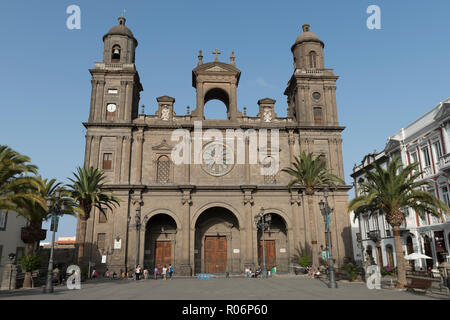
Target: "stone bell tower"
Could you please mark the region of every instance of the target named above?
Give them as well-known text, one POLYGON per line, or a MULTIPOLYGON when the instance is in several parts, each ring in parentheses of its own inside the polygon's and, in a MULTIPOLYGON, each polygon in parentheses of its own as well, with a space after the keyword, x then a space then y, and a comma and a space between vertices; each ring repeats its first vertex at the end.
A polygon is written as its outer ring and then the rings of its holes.
POLYGON ((216 55, 215 61, 206 63, 203 63, 203 58, 202 51, 199 52, 198 61, 198 66, 192 72, 192 85, 197 91, 196 108, 192 113, 192 118, 200 120, 204 119, 204 106, 208 101, 216 99, 221 101, 227 106, 227 116, 228 120, 234 120, 237 118, 242 117, 242 113, 237 110, 237 89, 239 82, 241 71, 236 67, 234 53, 230 55, 230 64, 224 63, 217 60, 220 53, 217 49, 212 53, 216 55))
POLYGON ((95 64, 94 69, 89 70, 92 76, 92 84, 91 103, 89 121, 91 123, 130 123, 138 114, 139 94, 143 89, 134 63, 135 59, 135 50, 138 44, 130 29, 125 26, 126 20, 124 17, 118 17, 118 24, 112 27, 107 34, 103 36, 104 47, 103 56, 103 61, 95 64))
POLYGON ((310 31, 310 26, 306 24, 302 27, 303 33, 299 35, 291 48, 294 60, 294 72, 284 93, 287 97, 288 105, 288 115, 295 118, 299 125, 306 126, 338 126, 336 99, 336 88, 335 83, 338 78, 334 74, 332 69, 325 69, 323 52, 324 44, 317 35, 310 31))

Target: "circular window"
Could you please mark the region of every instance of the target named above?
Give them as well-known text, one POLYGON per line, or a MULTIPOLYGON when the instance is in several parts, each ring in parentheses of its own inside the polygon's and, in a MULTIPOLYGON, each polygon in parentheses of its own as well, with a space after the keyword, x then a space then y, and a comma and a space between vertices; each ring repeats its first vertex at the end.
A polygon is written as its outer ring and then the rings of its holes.
POLYGON ((314 92, 312 95, 313 99, 318 100, 320 100, 321 96, 322 95, 318 92, 314 92))

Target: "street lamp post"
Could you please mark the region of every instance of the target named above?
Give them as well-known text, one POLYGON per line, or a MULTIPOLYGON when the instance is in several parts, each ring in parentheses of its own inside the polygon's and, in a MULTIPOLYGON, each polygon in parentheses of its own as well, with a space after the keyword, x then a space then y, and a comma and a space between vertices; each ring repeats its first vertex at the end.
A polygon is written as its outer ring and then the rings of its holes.
POLYGON ((337 284, 335 280, 334 263, 332 257, 331 242, 331 238, 329 226, 330 222, 330 215, 334 209, 329 207, 328 200, 328 187, 325 187, 323 193, 325 199, 325 203, 322 199, 319 203, 319 207, 324 218, 325 226, 327 234, 327 239, 328 245, 327 243, 328 263, 329 283, 328 288, 337 288, 337 284))
POLYGON ((261 211, 256 215, 254 219, 256 227, 262 231, 262 237, 263 249, 262 247, 263 255, 263 271, 264 277, 268 278, 267 277, 267 272, 265 256, 265 243, 264 236, 265 230, 266 228, 270 228, 271 220, 271 214, 264 215, 264 208, 261 208, 261 211))
POLYGON ((140 235, 141 219, 140 221, 141 215, 140 217, 141 211, 139 207, 138 209, 136 209, 135 221, 136 235, 136 239, 135 258, 135 264, 134 262, 135 268, 135 280, 137 280, 136 271, 136 269, 138 265, 139 247, 140 245, 140 235))
POLYGON ((54 291, 52 279, 54 250, 54 246, 56 229, 56 220, 57 216, 61 214, 65 208, 64 207, 64 203, 59 204, 60 197, 61 193, 60 189, 56 189, 54 194, 54 198, 47 198, 46 203, 49 209, 49 213, 52 213, 53 228, 51 248, 49 262, 46 282, 46 286, 43 291, 45 293, 53 293, 54 291))

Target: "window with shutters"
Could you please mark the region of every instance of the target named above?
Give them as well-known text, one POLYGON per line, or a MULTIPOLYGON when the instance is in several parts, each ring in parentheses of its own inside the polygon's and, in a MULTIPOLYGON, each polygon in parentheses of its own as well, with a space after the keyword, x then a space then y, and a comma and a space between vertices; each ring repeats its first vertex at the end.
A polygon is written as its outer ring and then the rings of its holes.
POLYGON ((170 160, 168 156, 164 155, 163 155, 158 158, 157 163, 157 183, 163 184, 171 182, 170 181, 170 160))
POLYGON ((112 168, 112 153, 104 153, 103 156, 103 169, 106 170, 111 170, 112 168))
POLYGON ((323 117, 322 108, 320 107, 314 107, 313 109, 314 119, 314 123, 317 124, 323 124, 323 117))

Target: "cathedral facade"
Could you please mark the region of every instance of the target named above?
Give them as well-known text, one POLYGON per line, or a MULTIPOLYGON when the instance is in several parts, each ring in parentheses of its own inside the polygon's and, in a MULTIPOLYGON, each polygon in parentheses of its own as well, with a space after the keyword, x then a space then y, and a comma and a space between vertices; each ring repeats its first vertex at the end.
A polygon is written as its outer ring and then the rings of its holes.
MULTIPOLYGON (((107 268, 111 271, 131 270, 137 263, 149 270, 171 264, 178 275, 191 275, 201 273, 241 273, 247 266, 253 268, 263 264, 263 255, 268 267, 276 266, 279 272, 291 272, 299 257, 315 248, 317 255, 327 246, 324 222, 317 203, 323 198, 319 190, 313 197, 313 217, 309 213, 307 197, 302 186, 286 187, 291 177, 280 170, 289 166, 302 151, 320 154, 333 173, 344 179, 341 132, 345 129, 338 124, 335 85, 337 79, 332 70, 324 68, 323 43, 306 25, 292 46, 294 70, 284 93, 287 97, 288 117, 278 117, 275 112, 275 99, 265 98, 258 100, 259 112, 256 116, 247 115, 245 108, 238 108, 237 90, 241 73, 232 52, 229 63, 221 62, 217 57, 211 62, 204 62, 200 51, 197 64, 192 71, 192 85, 196 90, 196 105, 182 116, 174 113, 175 98, 164 95, 157 98, 156 114, 145 114, 139 103, 140 93, 143 89, 135 63, 135 52, 138 42, 126 24, 125 17, 120 17, 118 22, 103 38, 104 45, 103 60, 90 69, 92 86, 89 120, 83 124, 87 129, 84 165, 102 169, 107 177, 106 190, 120 199, 120 206, 103 216, 96 208, 88 219, 84 253, 85 260, 95 264, 98 270, 107 268), (204 105, 211 100, 220 100, 227 106, 227 119, 204 119, 204 105), (264 252, 261 232, 254 221, 258 214, 271 216, 271 223, 264 233, 264 252)), ((334 209, 330 224, 333 255, 338 265, 352 255, 350 220, 346 210, 349 185, 330 192, 330 206, 334 209)), ((79 222, 76 235, 79 240, 79 222)))

